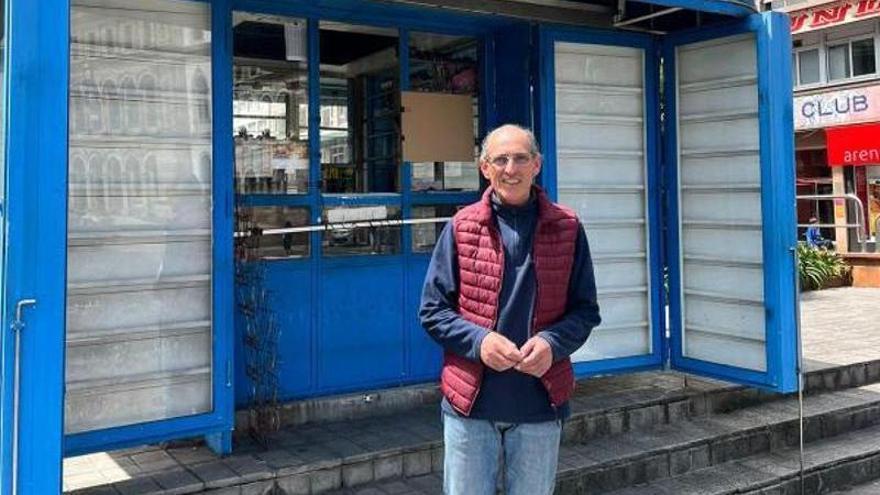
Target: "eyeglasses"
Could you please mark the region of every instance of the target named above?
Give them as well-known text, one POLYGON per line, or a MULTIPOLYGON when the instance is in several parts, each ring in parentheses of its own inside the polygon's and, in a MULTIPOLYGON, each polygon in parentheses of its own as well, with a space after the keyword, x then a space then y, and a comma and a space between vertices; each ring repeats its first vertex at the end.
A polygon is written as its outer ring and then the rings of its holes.
POLYGON ((512 154, 500 154, 490 158, 488 161, 494 166, 500 168, 506 167, 511 161, 517 167, 522 167, 530 163, 533 158, 533 154, 529 153, 516 153, 512 154))

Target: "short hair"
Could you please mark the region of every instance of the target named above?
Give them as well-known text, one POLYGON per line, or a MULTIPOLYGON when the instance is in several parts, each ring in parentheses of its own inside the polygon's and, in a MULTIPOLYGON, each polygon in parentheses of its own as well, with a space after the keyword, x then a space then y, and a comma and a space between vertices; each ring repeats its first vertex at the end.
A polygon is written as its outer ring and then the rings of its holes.
POLYGON ((494 129, 486 135, 481 144, 479 159, 481 161, 488 159, 487 152, 488 143, 495 135, 505 130, 515 129, 521 131, 528 137, 530 152, 533 156, 540 156, 540 150, 535 135, 530 129, 514 124, 504 124, 494 129))

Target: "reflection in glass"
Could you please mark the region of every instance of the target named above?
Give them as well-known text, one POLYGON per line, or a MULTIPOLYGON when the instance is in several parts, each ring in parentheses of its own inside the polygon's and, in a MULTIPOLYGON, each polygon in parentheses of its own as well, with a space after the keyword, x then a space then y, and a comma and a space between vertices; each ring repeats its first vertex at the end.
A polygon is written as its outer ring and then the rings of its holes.
POLYGON ((69 161, 66 387, 65 432, 73 433, 203 413, 212 410, 212 203, 210 7, 204 3, 155 0, 140 3, 127 0, 77 1, 71 7, 69 161))
POLYGON ((272 16, 234 13, 233 130, 235 138, 236 191, 243 194, 303 194, 308 192, 308 89, 306 24, 304 20, 272 16))
POLYGON ((396 30, 323 21, 320 24, 320 57, 321 71, 320 86, 322 191, 328 193, 399 192, 400 136, 398 34, 396 30))
POLYGON ((820 72, 819 53, 818 49, 812 49, 799 52, 799 66, 800 84, 811 84, 819 82, 820 78, 820 72))
POLYGON ((322 233, 323 255, 328 256, 357 255, 378 255, 399 254, 401 226, 357 226, 364 222, 388 220, 400 220, 400 208, 385 206, 359 206, 357 207, 346 207, 328 208, 324 210, 324 222, 331 225, 331 230, 322 233))
POLYGON ((309 232, 302 232, 278 234, 262 234, 264 230, 307 226, 309 222, 309 210, 305 208, 277 207, 241 207, 236 210, 236 231, 245 235, 236 239, 236 257, 241 260, 300 258, 309 256, 309 232))
POLYGON ((856 77, 869 74, 873 74, 876 70, 874 39, 870 38, 852 42, 853 76, 856 77))
POLYGON ((850 71, 849 44, 843 44, 841 45, 829 47, 828 52, 828 73, 829 80, 835 80, 849 77, 850 71))
MULTIPOLYGON (((479 101, 478 42, 472 37, 443 35, 427 33, 411 33, 409 42, 410 90, 415 91, 472 95, 474 110, 475 149, 474 156, 478 155, 479 123, 479 101)), ((477 190, 479 186, 479 172, 474 162, 426 162, 412 164, 412 189, 418 191, 450 191, 477 190)))
MULTIPOLYGON (((417 224, 412 225, 412 251, 419 253, 428 253, 432 252, 439 236, 445 226, 448 222, 444 222, 417 224)), ((438 206, 417 206, 412 208, 412 216, 414 219, 421 218, 448 218, 453 216, 460 207, 451 205, 442 205, 438 206)))

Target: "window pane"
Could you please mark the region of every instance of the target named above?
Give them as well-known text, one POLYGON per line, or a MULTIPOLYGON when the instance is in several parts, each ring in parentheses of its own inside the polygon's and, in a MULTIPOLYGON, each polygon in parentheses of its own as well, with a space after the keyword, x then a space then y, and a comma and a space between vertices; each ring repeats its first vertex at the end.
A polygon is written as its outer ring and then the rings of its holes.
POLYGON ((400 148, 400 109, 398 47, 398 34, 396 30, 323 21, 320 24, 320 52, 321 76, 320 80, 322 191, 328 193, 366 193, 399 192, 400 148))
POLYGON ((329 225, 330 229, 324 232, 322 240, 324 256, 361 255, 379 255, 398 254, 400 250, 400 226, 373 226, 365 225, 371 222, 380 222, 384 220, 400 220, 400 208, 384 206, 364 206, 362 207, 348 207, 328 208, 324 210, 324 222, 329 225))
POLYGON ((828 66, 829 80, 836 80, 849 77, 850 72, 849 51, 849 44, 828 47, 828 66))
POLYGON ((236 230, 239 236, 236 241, 236 257, 241 260, 301 258, 309 256, 309 232, 288 233, 280 234, 266 233, 265 230, 309 226, 309 210, 305 208, 279 207, 242 207, 236 209, 236 230))
POLYGON ((874 39, 865 39, 852 42, 853 76, 858 76, 875 73, 876 69, 875 60, 874 39))
POLYGON ((820 81, 820 75, 819 54, 818 49, 809 50, 798 52, 799 64, 799 83, 803 85, 816 83, 820 81))
MULTIPOLYGON (((471 95, 473 99, 474 131, 474 156, 478 155, 479 123, 479 102, 478 43, 474 37, 440 35, 428 33, 412 33, 410 37, 410 90, 415 91, 471 95)), ((443 190, 450 191, 477 190, 479 186, 479 172, 474 162, 438 162, 412 163, 412 189, 419 191, 432 191, 443 190)))
MULTIPOLYGON (((444 221, 434 223, 416 224, 412 225, 412 252, 431 253, 443 229, 448 222, 444 221)), ((428 218, 451 218, 460 207, 451 205, 441 205, 439 206, 418 206, 412 208, 412 217, 415 219, 428 218)))
POLYGON ((309 159, 308 150, 308 106, 307 39, 306 22, 302 19, 234 13, 233 128, 235 139, 236 192, 247 194, 303 194, 308 192, 309 159))
POLYGON ((71 10, 67 312, 67 337, 65 430, 68 434, 212 411, 212 238, 211 29, 209 4, 199 2, 104 0, 74 2, 71 10))

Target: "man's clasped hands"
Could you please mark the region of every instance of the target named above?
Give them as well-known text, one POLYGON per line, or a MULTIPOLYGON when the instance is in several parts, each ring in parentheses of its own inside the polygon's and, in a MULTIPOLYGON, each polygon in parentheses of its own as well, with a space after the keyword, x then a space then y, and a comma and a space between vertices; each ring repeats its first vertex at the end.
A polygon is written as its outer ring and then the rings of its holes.
POLYGON ((480 358, 485 365, 496 371, 505 371, 511 368, 516 370, 539 378, 545 374, 552 364, 553 358, 552 350, 548 342, 543 338, 537 335, 530 338, 520 349, 514 343, 498 332, 491 332, 483 339, 480 349, 480 358))

